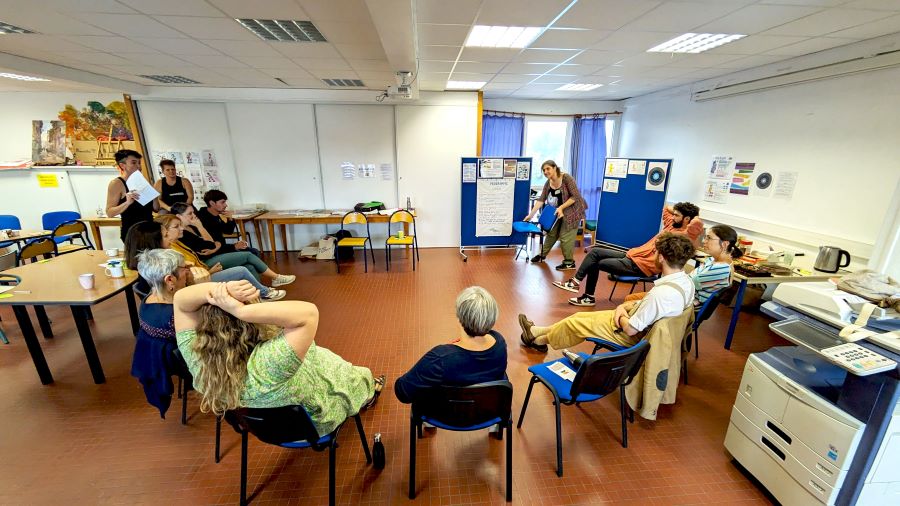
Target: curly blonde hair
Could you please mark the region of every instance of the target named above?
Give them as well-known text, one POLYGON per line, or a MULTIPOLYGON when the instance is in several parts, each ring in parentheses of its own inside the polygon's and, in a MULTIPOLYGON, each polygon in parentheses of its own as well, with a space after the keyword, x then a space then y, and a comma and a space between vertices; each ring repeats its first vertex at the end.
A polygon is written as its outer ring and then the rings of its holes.
POLYGON ((253 350, 258 344, 267 340, 274 336, 278 329, 267 325, 259 325, 243 321, 216 306, 205 305, 198 311, 199 321, 196 331, 196 337, 191 344, 192 351, 200 363, 200 372, 194 379, 194 386, 202 395, 200 408, 203 413, 211 411, 217 415, 223 415, 225 411, 240 407, 247 373, 247 363, 253 350))

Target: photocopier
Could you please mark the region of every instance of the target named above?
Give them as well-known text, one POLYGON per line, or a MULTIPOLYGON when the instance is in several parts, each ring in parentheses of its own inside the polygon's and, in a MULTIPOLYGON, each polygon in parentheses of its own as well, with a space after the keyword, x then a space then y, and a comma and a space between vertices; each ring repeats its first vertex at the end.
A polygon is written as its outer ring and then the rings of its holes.
POLYGON ((773 300, 763 304, 762 311, 777 320, 769 328, 798 346, 774 347, 762 353, 751 354, 746 363, 725 439, 725 446, 734 459, 760 481, 779 502, 786 505, 854 505, 869 506, 900 505, 900 375, 896 366, 900 359, 900 315, 873 306, 857 296, 837 290, 833 283, 780 283, 773 294, 773 300))

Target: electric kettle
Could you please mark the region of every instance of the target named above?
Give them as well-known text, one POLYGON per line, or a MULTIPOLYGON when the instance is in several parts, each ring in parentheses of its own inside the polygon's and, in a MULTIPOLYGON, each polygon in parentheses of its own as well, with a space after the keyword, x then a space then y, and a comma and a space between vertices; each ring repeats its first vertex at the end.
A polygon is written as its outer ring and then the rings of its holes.
POLYGON ((832 246, 821 246, 814 265, 815 270, 824 272, 835 273, 841 268, 847 267, 850 263, 850 256, 848 251, 832 246), (841 262, 841 258, 845 258, 845 263, 841 262))

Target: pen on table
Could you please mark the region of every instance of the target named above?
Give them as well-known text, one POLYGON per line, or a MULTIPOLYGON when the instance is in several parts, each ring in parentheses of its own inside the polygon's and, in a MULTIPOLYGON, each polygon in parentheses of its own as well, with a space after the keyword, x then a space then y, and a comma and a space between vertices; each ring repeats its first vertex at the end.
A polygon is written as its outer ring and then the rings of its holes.
POLYGON ((13 290, 12 293, 23 294, 29 294, 32 292, 29 290, 13 290))

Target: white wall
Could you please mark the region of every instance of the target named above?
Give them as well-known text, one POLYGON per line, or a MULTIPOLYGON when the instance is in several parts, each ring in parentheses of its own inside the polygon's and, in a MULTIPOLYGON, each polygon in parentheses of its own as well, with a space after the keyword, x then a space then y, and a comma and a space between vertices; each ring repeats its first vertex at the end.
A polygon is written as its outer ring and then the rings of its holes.
POLYGON ((714 222, 724 222, 775 243, 788 243, 809 250, 823 244, 839 245, 863 262, 870 258, 898 181, 900 153, 900 117, 897 113, 900 102, 900 68, 825 80, 700 103, 691 101, 689 88, 666 91, 626 101, 622 124, 619 156, 674 158, 668 197, 670 201, 693 201, 701 207, 701 214, 714 222), (799 171, 799 181, 791 201, 730 195, 725 205, 702 201, 703 184, 713 155, 729 155, 739 162, 756 162, 756 171, 799 171))

